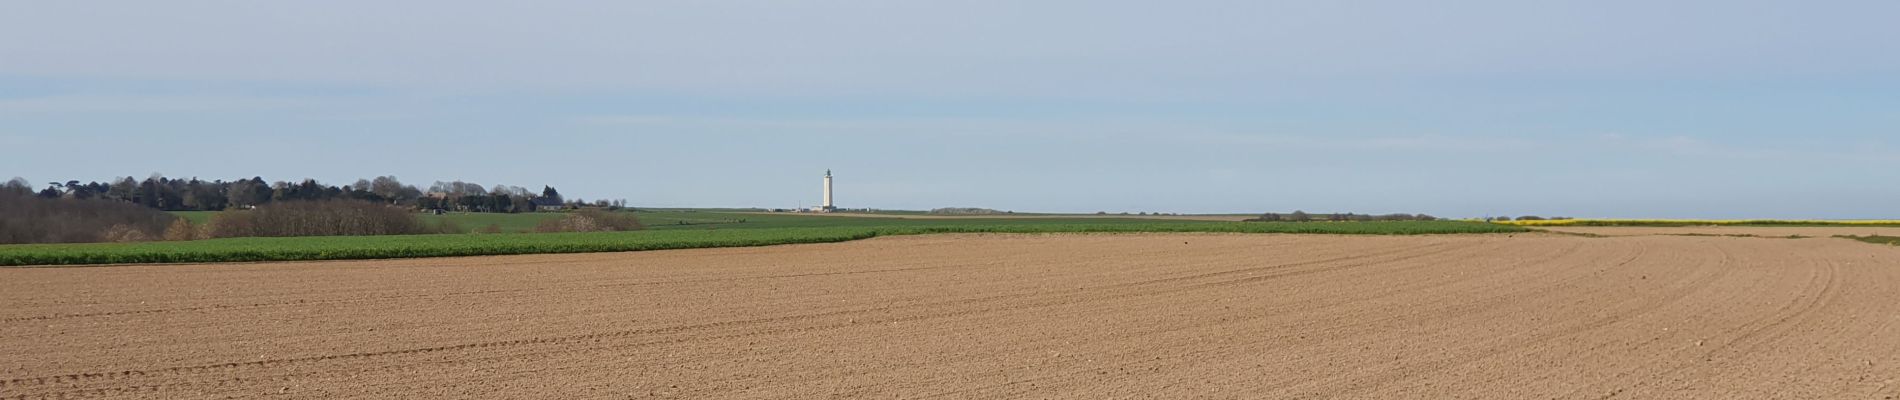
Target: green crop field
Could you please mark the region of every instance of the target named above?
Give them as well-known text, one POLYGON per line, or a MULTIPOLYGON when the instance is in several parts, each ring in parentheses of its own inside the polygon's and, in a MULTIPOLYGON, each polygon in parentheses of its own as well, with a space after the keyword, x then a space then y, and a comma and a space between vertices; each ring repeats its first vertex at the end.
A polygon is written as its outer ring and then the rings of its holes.
POLYGON ((202 224, 208 222, 212 217, 218 213, 217 211, 174 211, 170 214, 189 220, 194 224, 202 224))
MULTIPOLYGON (((595 252, 750 246, 848 241, 879 236, 943 233, 1099 233, 1188 232, 1358 234, 1386 235, 1526 232, 1523 227, 1456 221, 1262 223, 1125 219, 997 218, 899 219, 675 211, 640 213, 650 230, 632 232, 461 234, 386 236, 235 238, 174 242, 0 245, 0 266, 47 265, 323 260, 595 252)), ((489 215, 508 226, 532 226, 531 218, 548 218, 557 214, 489 215)))

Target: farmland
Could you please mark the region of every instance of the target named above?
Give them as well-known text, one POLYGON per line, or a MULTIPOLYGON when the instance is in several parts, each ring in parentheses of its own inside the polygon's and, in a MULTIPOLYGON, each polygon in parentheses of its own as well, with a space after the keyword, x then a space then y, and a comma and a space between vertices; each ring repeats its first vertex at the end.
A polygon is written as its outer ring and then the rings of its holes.
MULTIPOLYGON (((652 229, 666 230, 679 229, 746 229, 804 227, 928 226, 944 224, 946 220, 974 221, 979 224, 1009 223, 1030 225, 1074 222, 1082 220, 1112 223, 1125 223, 1151 221, 1237 221, 1246 217, 1233 215, 1187 216, 1107 216, 1064 214, 1016 214, 1008 216, 935 216, 917 212, 882 212, 874 214, 815 214, 767 213, 742 209, 659 209, 635 213, 652 229)), ((457 212, 440 215, 421 214, 422 221, 431 225, 449 222, 469 233, 477 232, 492 224, 507 233, 531 232, 542 220, 561 217, 562 213, 466 213, 457 212)), ((208 222, 216 212, 187 211, 172 213, 198 224, 208 222)))
POLYGON ((1856 226, 1731 226, 1559 226, 1534 228, 1542 231, 1602 236, 1643 236, 1666 235, 1703 236, 1760 237, 1773 238, 1820 238, 1840 236, 1900 236, 1900 227, 1870 225, 1856 226))
MULTIPOLYGON (((641 252, 280 263, 0 269, 0 395, 11 398, 579 398, 1128 398, 1879 398, 1900 394, 1900 336, 1891 333, 1900 310, 1900 250, 1842 239, 1651 235, 1589 237, 1559 234, 1378 236, 1153 233, 1106 235, 953 234, 897 236, 830 244, 641 252)), ((644 231, 636 234, 777 232, 783 229, 644 231)))
POLYGON ((1805 227, 1848 226, 1869 226, 1900 227, 1900 220, 1800 220, 1754 219, 1719 220, 1691 219, 1556 219, 1552 220, 1532 220, 1498 221, 1494 223, 1532 227, 1601 226, 1639 226, 1662 227, 1712 226, 1782 226, 1805 227))
POLYGON ((1849 238, 1870 243, 1883 244, 1893 246, 1900 246, 1900 236, 1850 236, 1849 238))
MULTIPOLYGON (((701 212, 641 213, 651 230, 630 232, 468 234, 284 238, 235 238, 169 242, 17 245, 0 246, 0 265, 45 265, 325 260, 627 251, 836 242, 883 236, 948 233, 1124 233, 1153 232, 1306 233, 1390 235, 1405 234, 1522 232, 1525 228, 1468 222, 1261 223, 1090 218, 959 218, 925 219, 863 218, 701 212)), ((545 218, 546 214, 497 215, 493 218, 545 218)), ((443 218, 467 218, 453 213, 443 218)), ((507 221, 519 227, 527 222, 507 221)))

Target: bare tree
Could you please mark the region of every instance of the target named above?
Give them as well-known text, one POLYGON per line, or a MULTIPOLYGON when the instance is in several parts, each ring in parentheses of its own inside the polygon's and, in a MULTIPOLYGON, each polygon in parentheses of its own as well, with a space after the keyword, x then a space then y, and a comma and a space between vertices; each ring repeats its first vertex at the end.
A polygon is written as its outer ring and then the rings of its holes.
POLYGON ((16 195, 20 196, 29 195, 34 193, 31 184, 25 179, 19 177, 15 177, 5 183, 4 186, 0 186, 0 194, 9 195, 16 195))

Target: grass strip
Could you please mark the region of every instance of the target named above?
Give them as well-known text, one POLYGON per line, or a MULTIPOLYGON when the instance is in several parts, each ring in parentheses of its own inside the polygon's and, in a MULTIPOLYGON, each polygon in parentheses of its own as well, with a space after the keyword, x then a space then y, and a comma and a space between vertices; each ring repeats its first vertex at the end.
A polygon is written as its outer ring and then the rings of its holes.
POLYGON ((1900 246, 1900 237, 1884 236, 1864 236, 1842 235, 1835 237, 1857 240, 1870 243, 1889 245, 1896 246, 1900 246))

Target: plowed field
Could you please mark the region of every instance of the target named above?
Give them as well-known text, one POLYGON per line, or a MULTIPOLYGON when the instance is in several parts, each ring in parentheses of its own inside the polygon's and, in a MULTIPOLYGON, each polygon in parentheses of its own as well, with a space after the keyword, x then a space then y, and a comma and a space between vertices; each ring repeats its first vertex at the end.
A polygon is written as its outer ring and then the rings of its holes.
POLYGON ((959 235, 894 237, 834 244, 624 253, 293 263, 0 269, 0 398, 829 398, 1184 398, 1884 398, 1900 390, 1900 249, 1839 239, 1648 236, 1593 238, 1551 234, 1380 237, 1203 234, 1199 235, 959 235))
POLYGON ((1687 227, 1536 227, 1536 229, 1560 232, 1612 236, 1681 235, 1747 236, 1770 237, 1787 237, 1792 236, 1815 237, 1831 237, 1841 235, 1864 236, 1900 236, 1900 227, 1864 227, 1846 226, 1786 227, 1732 226, 1691 226, 1687 227))

